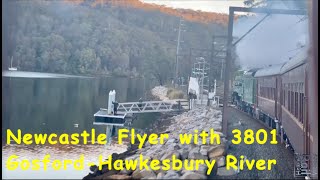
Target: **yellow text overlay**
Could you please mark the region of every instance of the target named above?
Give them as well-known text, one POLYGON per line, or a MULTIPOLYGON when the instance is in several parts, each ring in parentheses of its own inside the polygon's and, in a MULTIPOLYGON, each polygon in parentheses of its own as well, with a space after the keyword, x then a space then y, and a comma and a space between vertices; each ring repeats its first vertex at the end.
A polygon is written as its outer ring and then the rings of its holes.
MULTIPOLYGON (((118 160, 113 160, 111 154, 106 161, 101 154, 99 157, 98 167, 100 171, 102 168, 106 168, 110 170, 121 170, 125 169, 130 170, 143 169, 156 171, 161 169, 165 171, 172 170, 178 171, 182 169, 193 171, 198 170, 201 165, 207 166, 206 174, 210 175, 216 163, 216 160, 206 160, 200 159, 196 160, 192 159, 181 160, 177 158, 174 154, 171 159, 165 159, 161 161, 156 159, 150 160, 151 159, 146 159, 140 154, 136 159, 118 160)), ((80 154, 80 158, 76 160, 56 160, 50 159, 50 155, 46 155, 43 159, 26 160, 26 159, 18 161, 19 156, 15 155, 11 155, 6 162, 6 168, 9 170, 15 170, 19 168, 23 170, 47 170, 50 165, 54 170, 65 170, 70 166, 77 170, 83 170, 89 166, 93 165, 94 163, 84 164, 84 156, 80 154)), ((232 155, 226 155, 226 169, 228 170, 232 168, 235 170, 239 169, 242 170, 246 168, 251 171, 254 168, 258 170, 272 170, 273 166, 277 164, 275 159, 269 160, 248 160, 243 158, 245 157, 241 155, 239 159, 232 155)))

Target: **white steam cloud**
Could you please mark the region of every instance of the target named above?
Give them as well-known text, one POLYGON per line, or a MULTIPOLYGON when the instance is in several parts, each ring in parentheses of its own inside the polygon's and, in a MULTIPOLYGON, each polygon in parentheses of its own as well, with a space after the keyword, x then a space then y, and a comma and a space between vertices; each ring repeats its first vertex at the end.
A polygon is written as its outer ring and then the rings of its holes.
MULTIPOLYGON (((306 45, 308 42, 308 19, 300 15, 270 15, 243 39, 238 43, 236 48, 240 63, 243 68, 248 68, 261 67, 269 65, 282 63, 287 61, 301 50, 301 45, 306 45)), ((244 17, 235 22, 233 33, 238 38, 244 34, 266 15, 264 14, 257 14, 257 16, 244 17)), ((287 9, 289 8, 279 2, 271 8, 283 9, 287 9)))

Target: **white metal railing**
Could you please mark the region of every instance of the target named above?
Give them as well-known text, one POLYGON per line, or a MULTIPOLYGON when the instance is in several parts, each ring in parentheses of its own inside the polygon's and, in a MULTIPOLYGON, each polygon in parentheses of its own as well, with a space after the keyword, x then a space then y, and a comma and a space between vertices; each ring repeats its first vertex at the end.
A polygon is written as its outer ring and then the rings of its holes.
POLYGON ((148 101, 144 102, 133 102, 119 103, 118 106, 117 110, 117 114, 132 113, 137 113, 156 112, 166 112, 175 110, 177 110, 173 108, 173 106, 178 103, 175 101, 148 101))

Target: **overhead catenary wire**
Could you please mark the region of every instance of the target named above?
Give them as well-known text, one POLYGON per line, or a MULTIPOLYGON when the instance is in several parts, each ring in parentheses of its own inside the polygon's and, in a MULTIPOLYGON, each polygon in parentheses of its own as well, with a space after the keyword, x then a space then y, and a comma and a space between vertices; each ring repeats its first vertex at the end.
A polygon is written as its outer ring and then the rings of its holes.
MULTIPOLYGON (((234 46, 238 43, 247 35, 254 29, 269 16, 270 16, 270 14, 266 14, 266 16, 265 16, 255 25, 247 32, 235 42, 232 46, 234 46)), ((299 24, 298 23, 303 21, 309 17, 305 16, 301 18, 297 15, 296 15, 298 19, 299 17, 299 21, 293 25, 299 24)), ((286 9, 290 9, 283 1, 283 0, 280 1, 288 8, 286 9)))
MULTIPOLYGON (((292 25, 288 27, 288 29, 291 28, 301 22, 306 21, 304 20, 308 19, 308 16, 306 16, 300 17, 299 15, 295 15, 299 20, 297 22, 292 25)), ((287 9, 290 9, 286 3, 285 4, 284 0, 281 0, 282 4, 285 6, 286 6, 287 9)))
POLYGON ((231 45, 234 46, 238 43, 245 37, 254 29, 261 23, 269 16, 271 15, 269 14, 266 15, 256 24, 250 29, 241 37, 234 43, 231 45))
POLYGON ((290 52, 294 51, 299 50, 305 47, 305 45, 301 45, 300 47, 287 51, 290 52))

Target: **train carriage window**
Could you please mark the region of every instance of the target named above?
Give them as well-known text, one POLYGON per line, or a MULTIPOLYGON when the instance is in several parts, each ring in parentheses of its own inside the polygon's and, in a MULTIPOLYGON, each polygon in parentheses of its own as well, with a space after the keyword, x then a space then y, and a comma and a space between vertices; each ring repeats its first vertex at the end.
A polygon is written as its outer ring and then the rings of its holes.
POLYGON ((273 88, 269 87, 269 99, 272 99, 272 89, 273 88))
POLYGON ((282 95, 283 97, 283 91, 280 91, 280 97, 279 95, 280 99, 279 98, 280 102, 278 103, 282 104, 283 99, 282 95))
POLYGON ((267 91, 267 88, 265 86, 264 91, 264 97, 267 98, 267 93, 268 95, 267 91))
POLYGON ((299 117, 300 122, 302 122, 303 124, 304 120, 304 103, 305 105, 304 100, 304 93, 300 93, 300 119, 299 117))
POLYGON ((269 88, 269 99, 272 99, 272 88, 269 88))
POLYGON ((274 96, 274 91, 275 93, 274 88, 271 88, 271 94, 272 92, 271 97, 271 99, 274 100, 275 99, 274 96))
POLYGON ((265 90, 264 93, 265 93, 264 96, 266 99, 268 96, 268 90, 266 86, 264 89, 265 90))
POLYGON ((286 98, 287 100, 286 95, 286 91, 284 89, 283 102, 284 106, 287 106, 285 105, 286 103, 286 98))
POLYGON ((288 99, 287 103, 288 101, 287 106, 287 107, 290 112, 290 106, 291 108, 290 104, 291 106, 291 94, 289 90, 288 93, 288 99))
POLYGON ((295 117, 299 118, 298 117, 298 104, 299 106, 298 101, 298 92, 293 93, 295 94, 295 100, 294 109, 294 113, 295 117))
POLYGON ((285 97, 286 93, 285 95, 285 90, 283 90, 282 100, 281 104, 285 106, 285 100, 286 98, 285 97))
POLYGON ((291 91, 291 109, 290 107, 291 111, 290 110, 291 114, 294 114, 294 93, 295 92, 291 91))

